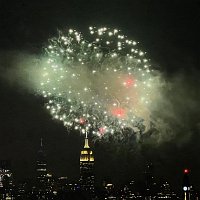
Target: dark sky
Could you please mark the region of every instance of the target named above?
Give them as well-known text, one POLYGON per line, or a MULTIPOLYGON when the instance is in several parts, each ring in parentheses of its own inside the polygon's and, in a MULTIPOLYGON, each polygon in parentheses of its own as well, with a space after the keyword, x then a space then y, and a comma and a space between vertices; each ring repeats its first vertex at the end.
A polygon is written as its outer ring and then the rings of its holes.
MULTIPOLYGON (((200 22, 200 1, 168 0, 125 0, 121 1, 115 0, 67 0, 31 1, 24 0, 16 1, 0 0, 0 72, 4 74, 4 69, 14 67, 17 53, 41 55, 43 46, 47 43, 48 38, 54 36, 59 29, 72 27, 84 32, 91 25, 116 27, 122 29, 124 34, 141 42, 153 62, 157 65, 167 81, 172 82, 172 89, 164 94, 169 100, 173 114, 171 118, 166 114, 165 118, 174 129, 176 136, 159 144, 149 141, 143 144, 107 142, 97 142, 91 145, 96 148, 96 172, 98 177, 110 179, 114 181, 120 180, 125 181, 132 177, 137 177, 144 169, 145 163, 150 161, 155 164, 155 172, 161 179, 165 179, 177 186, 181 184, 182 170, 185 166, 191 168, 191 179, 196 186, 200 185, 199 176, 200 160, 198 155, 200 150, 200 110, 199 106, 200 94, 199 84, 200 66, 199 54, 200 50, 199 32, 200 22)), ((19 85, 8 83, 1 77, 0 82, 0 159, 12 159, 12 165, 16 178, 33 176, 37 149, 39 148, 40 137, 44 138, 50 171, 58 176, 68 176, 75 179, 79 172, 79 154, 83 141, 78 133, 68 133, 60 123, 52 120, 48 112, 44 109, 42 98, 23 90, 19 85)), ((162 113, 167 112, 168 108, 163 106, 162 113)))

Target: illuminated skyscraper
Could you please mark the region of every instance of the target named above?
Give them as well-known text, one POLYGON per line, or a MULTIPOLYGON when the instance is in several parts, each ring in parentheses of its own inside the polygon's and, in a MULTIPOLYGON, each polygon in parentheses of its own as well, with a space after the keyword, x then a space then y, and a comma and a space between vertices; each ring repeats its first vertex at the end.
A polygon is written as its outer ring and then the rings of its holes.
POLYGON ((91 195, 95 194, 94 193, 94 156, 92 151, 89 146, 88 141, 87 134, 86 134, 84 147, 82 151, 81 150, 80 159, 80 182, 81 190, 87 192, 91 195))
POLYGON ((47 171, 47 166, 46 155, 44 150, 43 139, 41 138, 40 144, 40 148, 38 152, 36 167, 36 173, 37 171, 36 180, 36 187, 34 187, 32 191, 33 195, 35 195, 34 198, 39 200, 43 199, 47 200, 52 199, 51 188, 52 190, 52 183, 51 179, 53 177, 47 171))
POLYGON ((157 186, 153 175, 154 169, 153 170, 153 165, 152 163, 148 163, 146 166, 146 169, 144 173, 145 183, 145 199, 150 200, 151 200, 156 193, 156 190, 157 186))
POLYGON ((175 193, 173 192, 171 187, 169 183, 168 182, 164 182, 163 185, 162 183, 159 191, 157 195, 157 199, 173 200, 174 200, 178 199, 175 193))
POLYGON ((40 185, 44 185, 46 181, 47 173, 47 167, 46 156, 44 150, 43 144, 43 140, 41 137, 40 148, 38 152, 37 165, 37 170, 36 168, 37 174, 37 183, 40 185))
POLYGON ((183 194, 184 198, 182 199, 186 200, 190 200, 190 191, 191 187, 189 179, 189 169, 184 169, 183 185, 183 192, 184 196, 183 194))
POLYGON ((2 160, 1 162, 0 160, 0 199, 11 199, 9 200, 14 199, 13 194, 13 178, 10 165, 10 162, 6 160, 2 160))

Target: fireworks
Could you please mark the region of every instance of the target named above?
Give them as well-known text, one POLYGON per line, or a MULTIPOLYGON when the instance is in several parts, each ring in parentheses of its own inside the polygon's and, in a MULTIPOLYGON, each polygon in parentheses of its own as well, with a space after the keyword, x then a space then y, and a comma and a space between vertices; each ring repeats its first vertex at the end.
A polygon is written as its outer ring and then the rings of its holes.
POLYGON ((48 59, 46 64, 43 69, 40 85, 40 91, 47 100, 46 107, 50 112, 54 118, 63 121, 64 125, 69 128, 73 128, 82 132, 90 131, 94 134, 101 136, 107 133, 121 132, 127 128, 141 132, 140 125, 143 124, 148 128, 150 117, 150 112, 149 108, 155 96, 156 89, 154 76, 148 60, 145 56, 145 52, 139 49, 138 42, 129 39, 116 29, 89 27, 89 33, 86 40, 81 33, 71 29, 67 31, 59 32, 59 37, 50 39, 48 47, 46 49, 48 59))

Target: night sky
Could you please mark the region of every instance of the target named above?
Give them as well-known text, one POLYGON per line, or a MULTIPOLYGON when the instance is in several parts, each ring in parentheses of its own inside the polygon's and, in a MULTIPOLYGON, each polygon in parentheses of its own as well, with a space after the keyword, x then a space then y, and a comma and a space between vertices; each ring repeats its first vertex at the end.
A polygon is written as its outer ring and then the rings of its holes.
POLYGON ((38 57, 43 54, 43 47, 47 44, 48 38, 56 35, 58 29, 73 27, 80 31, 86 31, 89 25, 116 27, 122 30, 124 34, 139 41, 156 67, 160 71, 167 86, 163 93, 166 100, 162 105, 159 112, 154 114, 166 122, 172 130, 168 135, 163 136, 161 141, 156 137, 152 137, 150 132, 142 142, 122 141, 95 141, 90 146, 95 147, 96 163, 96 172, 98 179, 106 179, 115 182, 127 182, 131 177, 139 179, 147 162, 154 162, 155 173, 159 179, 167 180, 179 189, 182 178, 182 170, 186 167, 191 168, 191 181, 199 190, 200 162, 199 156, 200 148, 200 88, 200 59, 199 55, 200 51, 199 31, 200 23, 200 1, 166 0, 120 0, 61 0, 53 1, 23 0, 17 1, 0 0, 0 117, 0 160, 11 160, 15 178, 20 179, 34 176, 35 164, 36 157, 40 142, 40 138, 43 137, 47 155, 49 170, 57 176, 67 176, 71 179, 77 178, 79 174, 79 158, 80 150, 83 144, 83 137, 72 130, 69 134, 60 122, 54 121, 44 107, 44 100, 39 96, 21 86, 20 82, 24 82, 22 77, 5 72, 12 71, 20 60, 33 55, 38 57))

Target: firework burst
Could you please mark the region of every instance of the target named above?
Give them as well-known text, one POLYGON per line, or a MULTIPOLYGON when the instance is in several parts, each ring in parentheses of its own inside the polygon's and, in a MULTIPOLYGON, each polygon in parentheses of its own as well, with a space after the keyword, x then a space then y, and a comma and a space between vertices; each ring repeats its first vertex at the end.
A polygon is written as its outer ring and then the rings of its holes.
POLYGON ((156 95, 156 82, 149 61, 145 56, 145 52, 139 49, 139 43, 129 39, 116 29, 89 27, 89 33, 86 40, 81 33, 71 29, 66 31, 60 32, 58 37, 50 39, 48 47, 45 48, 47 55, 47 64, 44 66, 40 83, 40 91, 47 100, 46 107, 50 112, 54 118, 63 121, 64 125, 69 128, 73 128, 82 132, 90 131, 94 134, 101 136, 107 133, 123 132, 127 127, 135 132, 142 132, 143 124, 148 130, 150 119, 150 107, 156 95))

